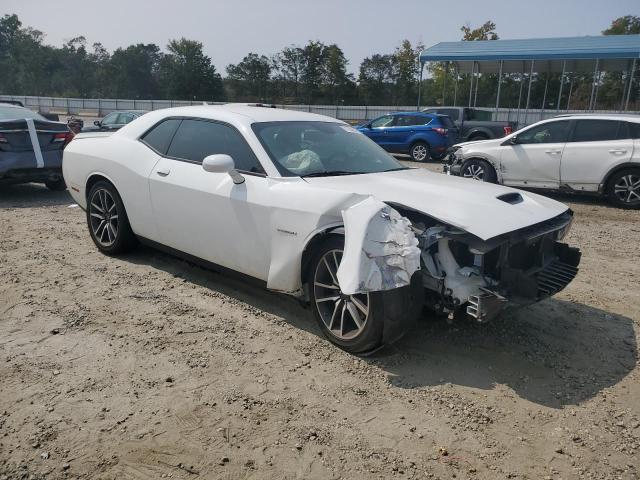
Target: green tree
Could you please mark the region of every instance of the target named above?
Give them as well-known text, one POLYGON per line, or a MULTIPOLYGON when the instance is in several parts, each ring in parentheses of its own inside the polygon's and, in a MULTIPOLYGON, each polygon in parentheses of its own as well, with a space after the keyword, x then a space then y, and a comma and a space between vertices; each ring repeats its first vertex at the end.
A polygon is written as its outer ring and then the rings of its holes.
POLYGON ((160 61, 159 74, 165 98, 215 101, 224 99, 224 91, 221 78, 212 64, 210 58, 203 53, 203 44, 197 41, 182 38, 178 40, 171 40, 167 46, 168 53, 164 55, 160 61))
POLYGON ((332 104, 343 103, 347 100, 355 96, 355 85, 353 75, 347 72, 348 61, 343 52, 335 43, 324 48, 323 55, 323 73, 321 78, 324 95, 324 99, 332 104))
POLYGON ((268 57, 254 53, 249 53, 241 62, 236 65, 232 64, 226 67, 227 75, 227 79, 230 84, 233 91, 233 98, 237 100, 254 101, 265 101, 269 94, 269 84, 271 77, 272 63, 268 57))
POLYGON ((275 72, 275 81, 280 97, 286 100, 292 97, 293 102, 298 102, 300 94, 300 80, 304 66, 304 55, 301 47, 294 46, 288 46, 274 56, 272 61, 273 68, 275 72))
MULTIPOLYGON (((615 109, 624 108, 626 91, 629 79, 628 73, 618 72, 606 72, 603 76, 599 87, 598 102, 599 107, 615 109)), ((627 15, 613 20, 608 28, 602 31, 602 35, 625 35, 640 34, 640 17, 631 15, 627 15)), ((637 101, 637 88, 632 88, 631 92, 630 101, 632 105, 637 101)), ((640 74, 637 70, 637 65, 633 83, 637 85, 640 78, 640 74)), ((586 84, 588 79, 585 77, 582 83, 586 84)))
POLYGON ((393 103, 397 105, 407 105, 414 104, 417 94, 418 78, 420 67, 418 56, 424 48, 423 44, 418 44, 414 47, 409 40, 404 40, 399 47, 396 48, 392 58, 392 77, 394 82, 393 97, 393 103))
POLYGON ((137 44, 122 48, 116 49, 111 57, 108 65, 109 79, 112 95, 118 98, 147 99, 159 98, 160 92, 158 80, 159 66, 162 57, 159 46, 152 44, 137 44))
POLYGON ((359 69, 358 84, 361 97, 367 105, 384 105, 392 102, 392 91, 394 83, 394 59, 392 54, 375 54, 370 57, 366 57, 362 62, 359 69))
POLYGON ((620 17, 612 21, 610 27, 601 32, 604 35, 621 35, 640 34, 640 16, 627 15, 626 16, 620 17))
POLYGON ((468 24, 462 26, 460 30, 463 32, 463 41, 491 40, 498 40, 499 37, 496 31, 496 26, 494 22, 490 21, 486 21, 483 25, 474 29, 468 24))

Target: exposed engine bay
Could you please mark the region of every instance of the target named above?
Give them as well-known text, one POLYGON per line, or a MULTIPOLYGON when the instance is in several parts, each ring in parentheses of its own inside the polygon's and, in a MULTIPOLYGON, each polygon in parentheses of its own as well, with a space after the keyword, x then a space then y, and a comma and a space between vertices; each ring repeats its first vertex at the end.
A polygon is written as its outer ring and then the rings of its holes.
POLYGON ((487 321, 499 314, 507 306, 531 304, 555 294, 567 286, 577 274, 581 255, 580 251, 561 242, 569 230, 574 216, 570 210, 547 221, 484 241, 468 233, 440 223, 422 213, 395 206, 411 222, 421 250, 421 278, 430 304, 436 311, 454 316, 463 312, 481 322, 487 321))

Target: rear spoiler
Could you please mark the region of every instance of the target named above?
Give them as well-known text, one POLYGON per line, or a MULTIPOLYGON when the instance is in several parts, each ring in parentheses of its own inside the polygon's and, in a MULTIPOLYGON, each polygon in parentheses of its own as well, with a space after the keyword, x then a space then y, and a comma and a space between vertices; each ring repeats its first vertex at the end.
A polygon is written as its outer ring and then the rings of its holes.
POLYGON ((115 133, 115 131, 112 131, 108 132, 82 132, 75 135, 74 140, 86 139, 87 138, 92 138, 109 137, 115 133))

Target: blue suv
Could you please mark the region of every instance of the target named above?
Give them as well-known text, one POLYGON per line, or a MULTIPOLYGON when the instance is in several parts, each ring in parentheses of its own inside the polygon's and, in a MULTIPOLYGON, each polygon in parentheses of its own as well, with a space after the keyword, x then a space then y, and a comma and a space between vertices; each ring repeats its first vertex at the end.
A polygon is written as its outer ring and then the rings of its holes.
POLYGON ((419 112, 398 112, 379 117, 358 127, 359 131, 370 138, 386 150, 393 153, 409 154, 414 161, 441 160, 446 156, 448 148, 457 142, 458 130, 447 115, 430 114, 419 112))

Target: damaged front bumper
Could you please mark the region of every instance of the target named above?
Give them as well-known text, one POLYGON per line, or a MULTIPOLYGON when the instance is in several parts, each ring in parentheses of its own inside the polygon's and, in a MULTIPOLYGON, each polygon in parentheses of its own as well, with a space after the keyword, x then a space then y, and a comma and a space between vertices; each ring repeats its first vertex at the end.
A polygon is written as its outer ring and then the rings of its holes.
POLYGON ((580 251, 561 242, 571 226, 573 212, 568 212, 544 222, 485 241, 465 232, 443 225, 422 225, 417 217, 413 220, 422 253, 422 278, 423 284, 435 310, 452 315, 464 313, 480 322, 488 321, 498 315, 506 308, 534 303, 557 293, 566 287, 576 277, 581 256, 580 251))

